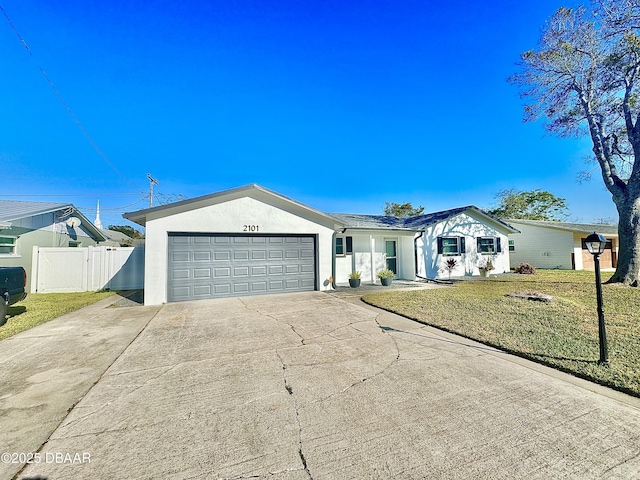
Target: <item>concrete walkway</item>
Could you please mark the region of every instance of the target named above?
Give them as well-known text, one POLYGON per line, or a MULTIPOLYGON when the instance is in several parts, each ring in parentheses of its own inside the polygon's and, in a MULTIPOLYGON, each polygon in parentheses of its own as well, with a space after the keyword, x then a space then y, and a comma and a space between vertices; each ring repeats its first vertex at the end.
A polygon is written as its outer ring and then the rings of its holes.
POLYGON ((113 296, 92 305, 11 337, 0 342, 0 454, 5 454, 0 460, 0 479, 11 479, 24 465, 20 457, 6 458, 6 453, 31 454, 36 453, 57 428, 77 402, 81 400, 160 309, 157 307, 131 308, 107 308, 114 303, 123 299, 118 296, 113 296))
MULTIPOLYGON (((541 371, 498 351, 451 335, 440 335, 429 327, 320 292, 166 304, 93 386, 62 420, 39 451, 41 462, 24 467, 18 478, 74 479, 79 478, 113 479, 152 478, 174 479, 243 478, 297 479, 436 478, 544 479, 637 478, 640 467, 640 410, 635 399, 622 395, 617 399, 541 371)), ((152 317, 155 311, 142 308, 103 309, 104 315, 152 317)), ((82 368, 82 356, 69 359, 69 348, 61 345, 57 361, 72 370, 82 368)), ((2 409, 17 394, 1 395, 2 409)), ((15 428, 13 436, 32 436, 15 428)), ((18 442, 14 448, 39 448, 18 442)), ((17 368, 9 361, 4 370, 17 368)), ((0 341, 0 353, 7 350, 0 341)))

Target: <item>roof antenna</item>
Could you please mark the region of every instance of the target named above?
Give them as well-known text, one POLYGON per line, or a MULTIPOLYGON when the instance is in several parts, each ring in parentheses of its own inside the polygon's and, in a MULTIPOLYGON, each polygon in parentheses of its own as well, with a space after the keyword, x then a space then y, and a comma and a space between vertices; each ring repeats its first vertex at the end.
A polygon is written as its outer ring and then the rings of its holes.
POLYGON ((148 172, 147 176, 150 181, 150 185, 149 204, 149 208, 153 208, 153 186, 159 184, 159 182, 153 178, 152 178, 150 174, 148 172))

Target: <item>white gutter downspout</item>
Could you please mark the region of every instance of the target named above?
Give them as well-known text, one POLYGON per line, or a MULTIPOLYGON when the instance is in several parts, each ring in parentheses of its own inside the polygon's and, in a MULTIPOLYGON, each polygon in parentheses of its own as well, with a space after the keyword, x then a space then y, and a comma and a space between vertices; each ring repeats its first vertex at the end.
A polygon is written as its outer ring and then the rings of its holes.
POLYGON ((424 231, 420 231, 420 235, 414 238, 415 263, 415 274, 416 278, 419 278, 424 280, 428 280, 428 278, 421 276, 417 273, 419 272, 418 265, 418 255, 417 240, 422 238, 424 233, 424 231))
POLYGON ((332 261, 331 282, 331 286, 334 290, 336 287, 335 279, 336 263, 336 237, 337 233, 334 229, 334 231, 332 235, 332 261))
POLYGON ((372 283, 375 283, 376 276, 375 275, 374 254, 375 248, 375 239, 374 239, 372 234, 370 234, 370 244, 371 266, 371 279, 372 283))

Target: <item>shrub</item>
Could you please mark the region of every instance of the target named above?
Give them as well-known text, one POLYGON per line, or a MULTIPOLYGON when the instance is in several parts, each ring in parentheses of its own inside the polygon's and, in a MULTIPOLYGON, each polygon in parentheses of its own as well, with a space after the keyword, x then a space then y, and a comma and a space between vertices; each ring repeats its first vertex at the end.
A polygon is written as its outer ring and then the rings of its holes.
POLYGON ((389 269, 386 269, 382 270, 377 273, 377 277, 381 279, 386 278, 394 278, 395 275, 393 271, 389 269))
POLYGON ((349 275, 349 279, 361 279, 361 273, 358 271, 354 271, 349 275))
POLYGON ((457 266, 458 265, 458 261, 454 258, 450 258, 445 261, 444 265, 444 269, 448 272, 449 278, 450 279, 453 271, 457 266))
POLYGON ((520 263, 515 269, 515 273, 522 274, 532 275, 536 274, 536 269, 533 265, 526 263, 520 263))

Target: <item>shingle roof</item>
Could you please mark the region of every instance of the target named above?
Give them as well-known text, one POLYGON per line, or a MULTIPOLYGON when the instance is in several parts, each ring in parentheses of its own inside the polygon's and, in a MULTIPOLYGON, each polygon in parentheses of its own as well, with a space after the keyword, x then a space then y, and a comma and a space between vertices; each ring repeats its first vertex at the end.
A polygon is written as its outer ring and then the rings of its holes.
POLYGON ((101 234, 108 239, 113 241, 124 242, 132 242, 133 239, 127 235, 121 232, 108 229, 98 228, 101 234))
POLYGON ((500 224, 509 230, 517 232, 515 228, 494 217, 474 206, 470 205, 428 214, 405 218, 392 216, 368 215, 344 214, 329 214, 340 220, 345 224, 347 228, 356 229, 383 229, 396 230, 419 231, 431 225, 447 219, 468 210, 472 210, 500 224))
POLYGON ((11 200, 0 200, 0 221, 8 222, 19 219, 55 211, 67 208, 73 208, 73 204, 64 203, 42 202, 15 201, 11 200))
POLYGON ((350 214, 341 214, 331 213, 329 215, 344 223, 347 228, 370 229, 410 230, 413 230, 404 225, 406 219, 394 216, 372 215, 350 214))
POLYGON ((512 223, 550 228, 585 233, 593 233, 594 231, 602 234, 613 235, 618 235, 618 226, 614 224, 588 224, 537 220, 509 219, 508 222, 512 223))
POLYGON ((98 241, 103 241, 107 239, 82 213, 75 208, 73 204, 67 203, 43 202, 18 201, 8 200, 0 200, 0 226, 6 227, 10 227, 12 221, 33 216, 64 210, 70 210, 68 214, 80 217, 86 230, 92 233, 98 241))

